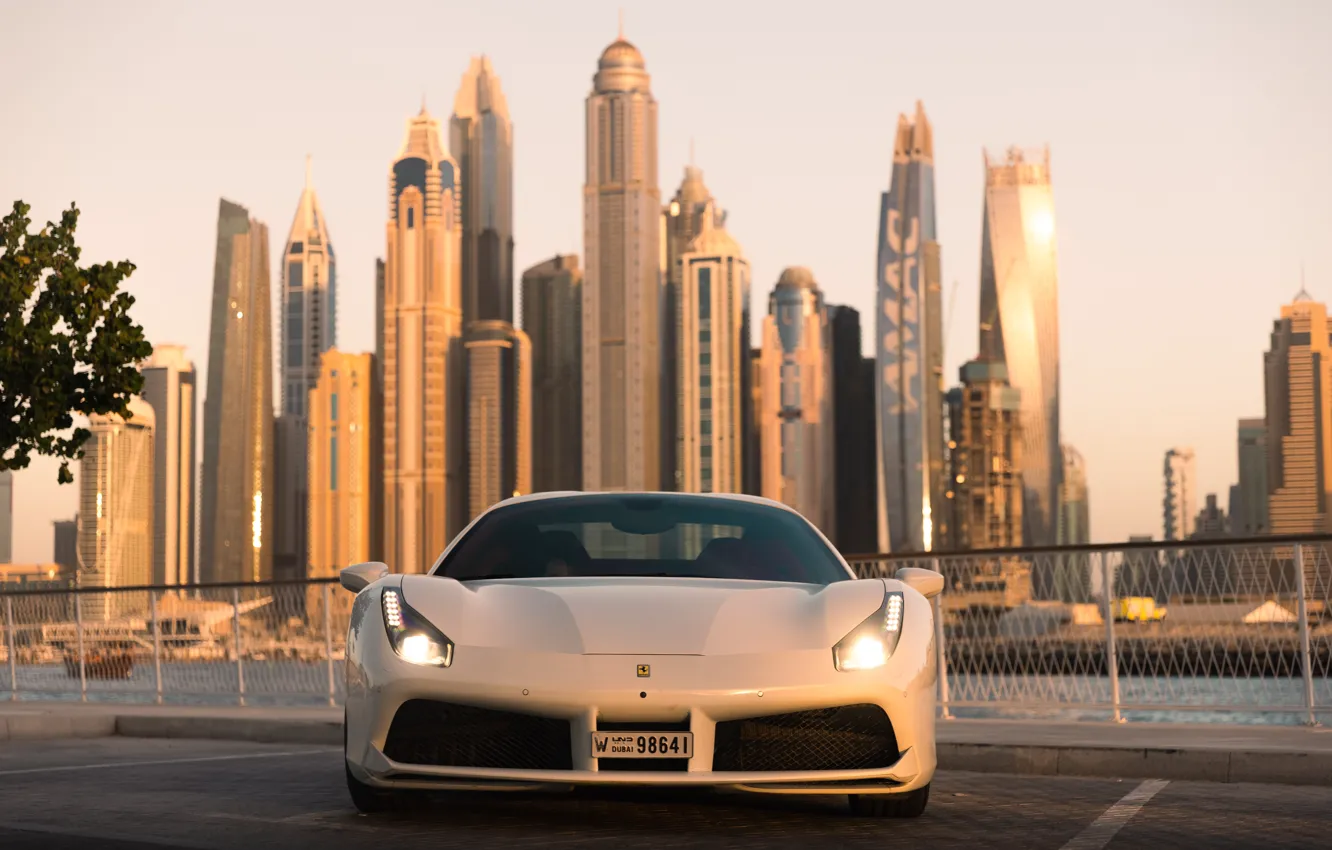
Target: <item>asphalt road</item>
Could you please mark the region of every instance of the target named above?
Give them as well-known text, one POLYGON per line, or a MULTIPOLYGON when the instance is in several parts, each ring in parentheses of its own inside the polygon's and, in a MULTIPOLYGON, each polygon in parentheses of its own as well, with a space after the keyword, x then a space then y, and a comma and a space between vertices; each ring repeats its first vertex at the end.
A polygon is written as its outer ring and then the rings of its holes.
POLYGON ((428 800, 419 812, 369 817, 357 814, 346 795, 338 748, 155 739, 101 739, 0 743, 0 846, 8 850, 151 847, 339 850, 343 848, 573 848, 865 847, 998 848, 1097 850, 1101 848, 1325 848, 1332 845, 1332 789, 1322 788, 943 773, 936 778, 926 815, 914 821, 883 821, 850 817, 843 798, 588 792, 554 795, 442 795, 428 800))

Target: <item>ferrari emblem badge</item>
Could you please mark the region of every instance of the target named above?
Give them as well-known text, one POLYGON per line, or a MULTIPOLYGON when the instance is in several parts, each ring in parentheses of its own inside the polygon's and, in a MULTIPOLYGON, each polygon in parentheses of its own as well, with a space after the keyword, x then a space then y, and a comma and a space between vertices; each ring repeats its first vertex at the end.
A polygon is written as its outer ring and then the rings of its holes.
POLYGON ((650 677, 650 665, 641 664, 637 666, 637 676, 641 678, 650 677))

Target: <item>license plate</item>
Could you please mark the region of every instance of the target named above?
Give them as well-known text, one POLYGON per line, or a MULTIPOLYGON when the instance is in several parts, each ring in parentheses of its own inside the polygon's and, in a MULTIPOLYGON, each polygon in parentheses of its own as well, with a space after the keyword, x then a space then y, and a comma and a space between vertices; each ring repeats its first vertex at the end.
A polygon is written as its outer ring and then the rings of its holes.
POLYGON ((593 732, 593 757, 598 758, 688 758, 693 756, 692 732, 627 732, 593 732))

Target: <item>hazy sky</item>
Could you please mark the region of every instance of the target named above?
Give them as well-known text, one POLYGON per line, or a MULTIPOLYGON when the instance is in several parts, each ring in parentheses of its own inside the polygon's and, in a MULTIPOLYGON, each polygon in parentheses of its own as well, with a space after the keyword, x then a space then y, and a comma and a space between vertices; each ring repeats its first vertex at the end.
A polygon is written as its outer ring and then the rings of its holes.
MULTIPOLYGON (((339 261, 338 345, 349 350, 373 348, 373 260, 383 252, 388 168, 422 99, 445 122, 470 55, 491 55, 515 121, 516 265, 520 270, 556 253, 581 253, 584 105, 598 56, 616 34, 617 9, 625 8, 626 36, 644 52, 659 108, 662 198, 678 186, 694 138, 697 162, 752 263, 757 313, 785 265, 811 266, 831 302, 854 305, 871 335, 878 203, 888 181, 896 117, 922 99, 934 127, 939 228, 943 252, 947 385, 976 350, 984 147, 1051 145, 1059 253, 1063 437, 1087 457, 1094 541, 1121 540, 1134 533, 1160 534, 1163 452, 1175 444, 1195 447, 1201 494, 1226 491, 1236 474, 1235 420, 1263 414, 1262 356, 1274 316, 1299 288, 1302 266, 1313 297, 1332 302, 1332 4, 1325 0, 1057 2, 634 2, 253 2, 179 3, 1 0, 0 203, 30 202, 38 225, 77 201, 85 262, 131 259, 134 314, 154 343, 183 342, 204 374, 218 199, 234 199, 269 224, 276 256, 292 223, 308 153, 339 261)), ((40 460, 15 476, 15 560, 49 560, 53 520, 76 512, 77 485, 56 485, 56 464, 40 460)))

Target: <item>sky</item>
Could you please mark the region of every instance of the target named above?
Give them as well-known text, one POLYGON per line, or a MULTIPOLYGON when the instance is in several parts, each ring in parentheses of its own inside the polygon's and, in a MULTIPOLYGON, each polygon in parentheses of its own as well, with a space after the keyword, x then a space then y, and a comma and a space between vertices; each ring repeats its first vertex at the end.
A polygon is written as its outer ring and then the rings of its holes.
MULTIPOLYGON (((1263 414, 1263 360, 1273 320, 1304 284, 1316 300, 1332 302, 1332 4, 1321 0, 1129 0, 1101 5, 1042 0, 915 2, 604 2, 488 0, 484 2, 87 2, 0 0, 0 80, 0 204, 27 201, 36 227, 77 203, 84 263, 129 259, 138 267, 125 286, 138 299, 131 312, 153 343, 182 343, 205 375, 218 199, 240 202, 269 225, 274 256, 281 252, 301 192, 307 153, 339 261, 338 345, 345 350, 373 350, 373 263, 384 251, 388 169, 421 102, 445 124, 470 56, 487 54, 500 77, 515 127, 515 265, 520 271, 557 253, 580 253, 585 103, 600 51, 614 39, 621 9, 627 38, 642 49, 659 107, 659 178, 663 199, 680 183, 690 150, 752 264, 756 315, 784 266, 811 267, 830 301, 859 308, 871 346, 879 199, 888 186, 896 118, 922 100, 934 130, 937 207, 945 287, 946 387, 976 352, 984 149, 1050 146, 1058 241, 1062 437, 1086 457, 1095 543, 1161 532, 1162 464, 1167 448, 1188 445, 1197 453, 1198 493, 1225 496, 1237 473, 1236 419, 1263 414)), ((57 463, 40 458, 15 476, 15 561, 50 561, 53 522, 77 511, 77 485, 56 484, 57 463)))

